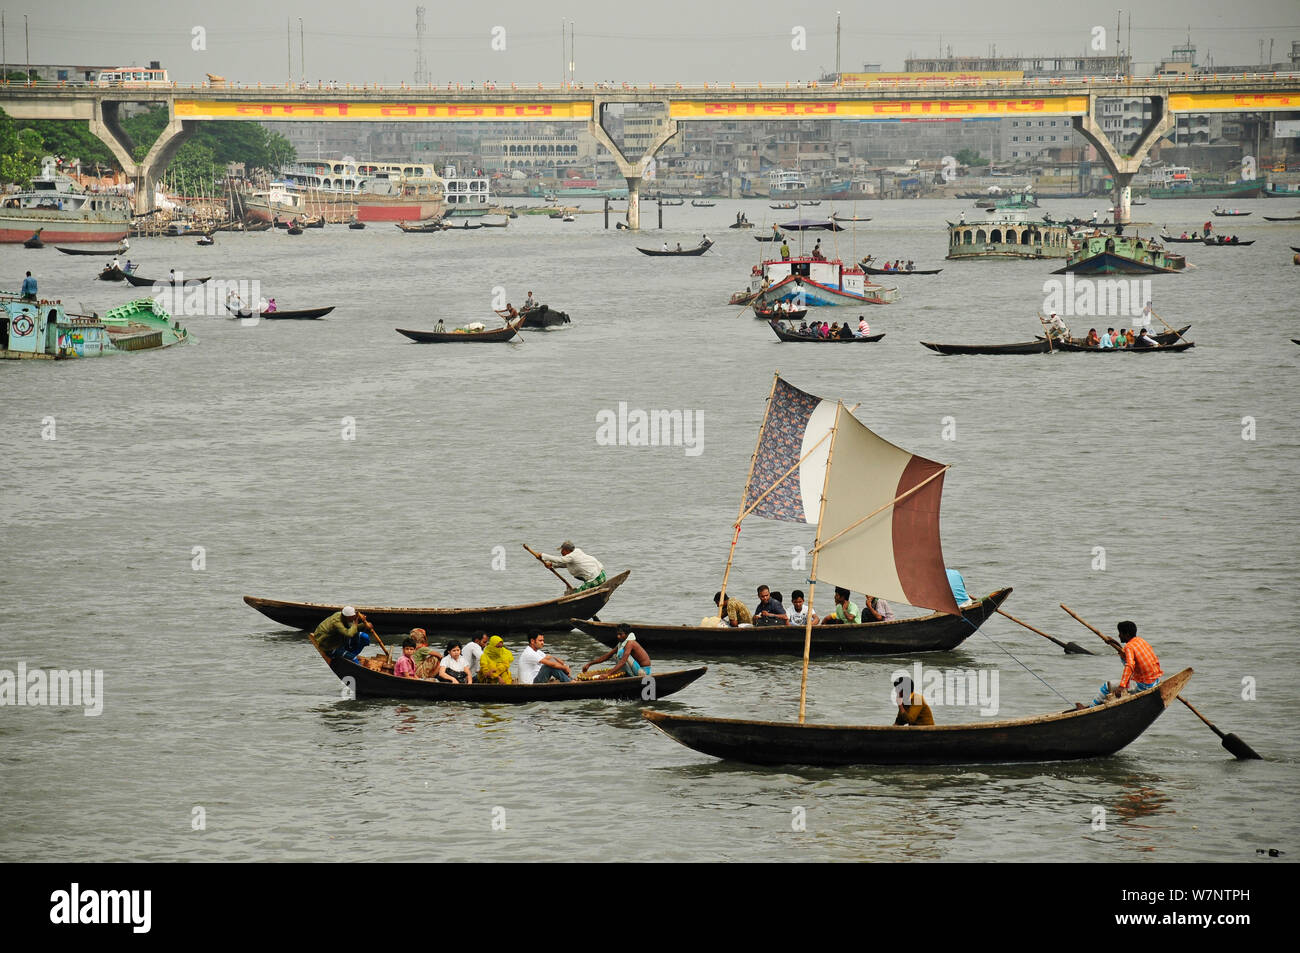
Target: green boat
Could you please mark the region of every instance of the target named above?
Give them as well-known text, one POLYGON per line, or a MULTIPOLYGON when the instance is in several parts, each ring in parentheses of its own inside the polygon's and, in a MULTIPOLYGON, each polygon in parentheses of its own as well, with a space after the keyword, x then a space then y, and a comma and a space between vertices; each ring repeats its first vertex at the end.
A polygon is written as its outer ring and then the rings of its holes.
POLYGON ((1053 272, 1057 274, 1073 273, 1086 275, 1175 273, 1184 269, 1185 263, 1183 256, 1166 252, 1161 244, 1151 239, 1133 238, 1096 232, 1089 235, 1072 238, 1066 266, 1053 272))
POLYGON ((1258 198, 1267 185, 1266 179, 1255 179, 1232 183, 1180 183, 1167 188, 1150 188, 1148 198, 1155 199, 1202 198, 1258 198))
POLYGON ((26 300, 11 292, 0 292, 0 359, 39 359, 52 360, 102 356, 122 352, 157 349, 188 341, 189 334, 150 298, 139 299, 110 310, 104 316, 69 313, 59 300, 26 300))

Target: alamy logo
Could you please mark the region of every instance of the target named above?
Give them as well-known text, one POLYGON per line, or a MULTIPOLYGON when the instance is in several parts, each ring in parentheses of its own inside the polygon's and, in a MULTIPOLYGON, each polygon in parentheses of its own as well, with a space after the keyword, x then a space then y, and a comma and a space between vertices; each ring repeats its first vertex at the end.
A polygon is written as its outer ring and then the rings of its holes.
POLYGON ((58 670, 28 669, 25 662, 19 662, 17 672, 0 668, 0 707, 11 706, 84 707, 84 716, 93 717, 103 713, 103 670, 58 670))
POLYGON ((151 926, 151 890, 81 890, 79 884, 74 882, 69 890, 54 891, 50 897, 51 902, 50 921, 54 924, 131 924, 134 933, 149 933, 151 926))
POLYGON ((628 409, 627 402, 619 402, 617 412, 607 409, 596 412, 596 443, 600 446, 682 446, 687 457, 701 455, 703 448, 704 415, 702 410, 656 410, 628 409))
POLYGON ((1152 300, 1151 279, 1086 279, 1076 282, 1073 273, 1066 275, 1065 280, 1047 279, 1043 285, 1044 300, 1043 313, 1087 317, 1135 317, 1143 315, 1144 304, 1152 300))
MULTIPOLYGON (((905 694, 918 690, 931 706, 961 707, 978 705, 980 714, 986 716, 996 715, 999 710, 999 674, 997 670, 948 670, 923 667, 920 662, 915 662, 912 671, 898 670, 891 675, 891 682, 902 679, 905 694)), ((897 703, 898 689, 891 691, 891 698, 897 703)))

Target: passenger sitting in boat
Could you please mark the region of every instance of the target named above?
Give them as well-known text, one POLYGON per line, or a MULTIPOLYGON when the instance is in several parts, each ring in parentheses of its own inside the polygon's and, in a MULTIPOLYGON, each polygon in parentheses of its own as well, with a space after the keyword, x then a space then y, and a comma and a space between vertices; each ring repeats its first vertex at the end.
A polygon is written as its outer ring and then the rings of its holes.
POLYGON ((894 697, 899 711, 894 722, 895 726, 923 726, 935 724, 932 710, 921 694, 915 691, 911 678, 905 675, 893 680, 894 697))
POLYGON ((661 250, 663 252, 667 252, 670 250, 667 241, 664 241, 661 250))
POLYGON ((607 653, 585 664, 580 671, 585 672, 593 665, 602 663, 613 658, 617 663, 609 670, 601 673, 597 678, 610 678, 622 672, 634 676, 644 676, 652 674, 652 664, 647 652, 638 642, 635 635, 626 623, 621 623, 616 627, 619 638, 617 645, 607 653))
POLYGON ((532 310, 537 307, 537 303, 534 298, 532 291, 528 291, 526 299, 523 306, 522 311, 526 312, 532 310))
POLYGON ((1100 347, 1100 338, 1096 329, 1092 328, 1089 332, 1084 342, 1087 347, 1100 347))
POLYGON ((877 621, 891 621, 895 617, 886 600, 868 595, 865 597, 864 610, 862 620, 866 622, 877 621))
POLYGON ((472 684, 472 677, 469 672, 469 661, 462 657, 462 644, 458 641, 452 641, 447 644, 442 661, 437 673, 438 680, 461 684, 472 684))
POLYGON ((1100 336, 1098 344, 1099 348, 1114 348, 1113 339, 1116 330, 1112 327, 1107 329, 1106 333, 1100 336))
POLYGON ((788 625, 805 626, 811 616, 812 624, 818 624, 819 620, 817 614, 811 607, 806 605, 804 593, 797 589, 792 592, 792 605, 788 613, 788 625))
POLYGON ((1183 230, 1182 235, 1180 236, 1182 239, 1186 239, 1189 237, 1186 231, 1187 230, 1183 230))
POLYGON ((911 259, 907 263, 906 270, 909 272, 914 271, 914 263, 911 259))
POLYGON ((680 242, 678 242, 675 249, 677 252, 681 252, 683 250, 681 245, 680 242))
POLYGON ((312 633, 312 640, 328 657, 352 660, 369 644, 369 637, 366 633, 359 631, 359 624, 364 623, 366 619, 353 607, 349 605, 321 621, 312 633))
POLYGON ((752 266, 751 275, 756 276, 761 275, 762 271, 760 266, 756 264, 757 265, 752 266))
POLYGON ((502 637, 494 635, 490 638, 479 659, 478 675, 480 683, 512 684, 510 665, 513 660, 513 654, 505 646, 502 637))
POLYGON ((436 678, 437 670, 442 660, 442 655, 428 645, 427 633, 421 628, 411 629, 410 637, 415 643, 416 647, 413 659, 417 678, 436 678))
POLYGON ((434 329, 434 333, 445 333, 445 327, 444 320, 440 318, 437 322, 434 329))
POLYGON ((769 587, 765 585, 757 587, 758 604, 753 612, 754 624, 758 626, 777 625, 786 625, 789 620, 785 609, 779 599, 774 598, 769 587))
POLYGON ((482 655, 489 638, 487 632, 481 632, 474 636, 470 642, 463 647, 463 655, 468 663, 470 676, 477 676, 479 672, 479 666, 482 655))
POLYGON ((1123 332, 1117 330, 1113 336, 1112 342, 1114 347, 1119 348, 1127 347, 1127 340, 1123 332))
POLYGON ((971 600, 966 588, 963 576, 958 570, 951 568, 947 568, 946 573, 955 601, 960 606, 965 604, 971 600))
POLYGON ((857 606, 850 601, 850 591, 841 587, 835 587, 834 594, 834 600, 836 608, 833 614, 822 619, 820 624, 824 625, 833 624, 858 624, 861 620, 857 606))
POLYGON ((809 336, 810 332, 809 327, 806 321, 803 321, 798 329, 797 333, 802 336, 809 336))
MULTIPOLYGON (((1113 685, 1109 682, 1102 683, 1098 696, 1092 701, 1091 706, 1104 704, 1112 698, 1120 698, 1126 690, 1142 691, 1157 685, 1163 675, 1156 653, 1147 641, 1137 636, 1136 624, 1131 621, 1123 621, 1117 624, 1117 632, 1123 646, 1124 668, 1118 685, 1113 685)), ((1076 708, 1083 709, 1084 705, 1076 703, 1076 708)))
POLYGON ((270 298, 267 305, 266 309, 266 313, 272 313, 276 311, 277 307, 276 302, 274 298, 270 298))
POLYGON ((402 641, 402 657, 396 660, 393 673, 396 677, 407 678, 416 678, 416 670, 413 658, 416 647, 414 640, 408 637, 402 641))
POLYGON ((829 325, 825 322, 821 322, 817 329, 817 336, 821 339, 827 339, 829 336, 829 325))
POLYGON ((1143 328, 1137 336, 1134 342, 1133 346, 1137 348, 1149 348, 1158 347, 1159 343, 1151 336, 1148 329, 1143 328))
POLYGON ((519 667, 520 683, 525 684, 539 684, 551 680, 566 682, 571 681, 571 672, 567 664, 558 658, 545 652, 545 636, 541 633, 533 633, 528 640, 528 645, 521 654, 519 667))
POLYGON ((1130 329, 1124 334, 1125 340, 1125 346, 1129 348, 1134 347, 1135 341, 1135 335, 1132 329, 1130 329))
POLYGON ((1198 231, 1194 231, 1191 236, 1193 240, 1200 240, 1200 235, 1198 231))
POLYGON ((827 336, 833 339, 838 338, 840 330, 838 322, 834 322, 831 326, 827 336))
MULTIPOLYGON (((746 606, 736 598, 728 595, 725 607, 725 624, 731 627, 752 625, 753 621, 752 615, 746 606)), ((715 606, 720 606, 721 592, 716 592, 714 598, 715 606)), ((724 617, 720 609, 720 618, 724 617)))
POLYGON ((865 337, 870 335, 870 327, 864 316, 860 315, 860 318, 857 330, 854 335, 857 337, 865 337))
POLYGON ((852 339, 855 335, 853 330, 847 321, 841 326, 838 337, 841 339, 852 339))

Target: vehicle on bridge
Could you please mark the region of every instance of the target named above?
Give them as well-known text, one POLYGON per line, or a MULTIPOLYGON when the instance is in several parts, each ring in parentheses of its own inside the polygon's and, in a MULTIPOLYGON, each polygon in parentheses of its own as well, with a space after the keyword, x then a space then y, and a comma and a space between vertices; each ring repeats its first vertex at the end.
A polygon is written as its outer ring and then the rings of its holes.
POLYGON ((117 69, 100 71, 96 79, 96 85, 127 88, 143 88, 172 85, 167 70, 159 68, 122 67, 117 69))

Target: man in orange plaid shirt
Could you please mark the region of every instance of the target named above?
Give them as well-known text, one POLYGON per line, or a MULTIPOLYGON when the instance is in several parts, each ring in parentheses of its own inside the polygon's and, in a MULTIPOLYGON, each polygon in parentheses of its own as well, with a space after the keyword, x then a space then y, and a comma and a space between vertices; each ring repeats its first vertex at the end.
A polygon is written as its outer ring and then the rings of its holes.
POLYGON ((1121 621, 1116 628, 1123 645, 1124 667, 1119 685, 1113 688, 1110 683, 1103 683, 1097 698, 1092 701, 1093 706, 1104 704, 1112 694, 1117 699, 1127 690, 1138 692, 1155 686, 1163 675, 1156 653, 1147 641, 1137 636, 1136 624, 1131 621, 1121 621))

